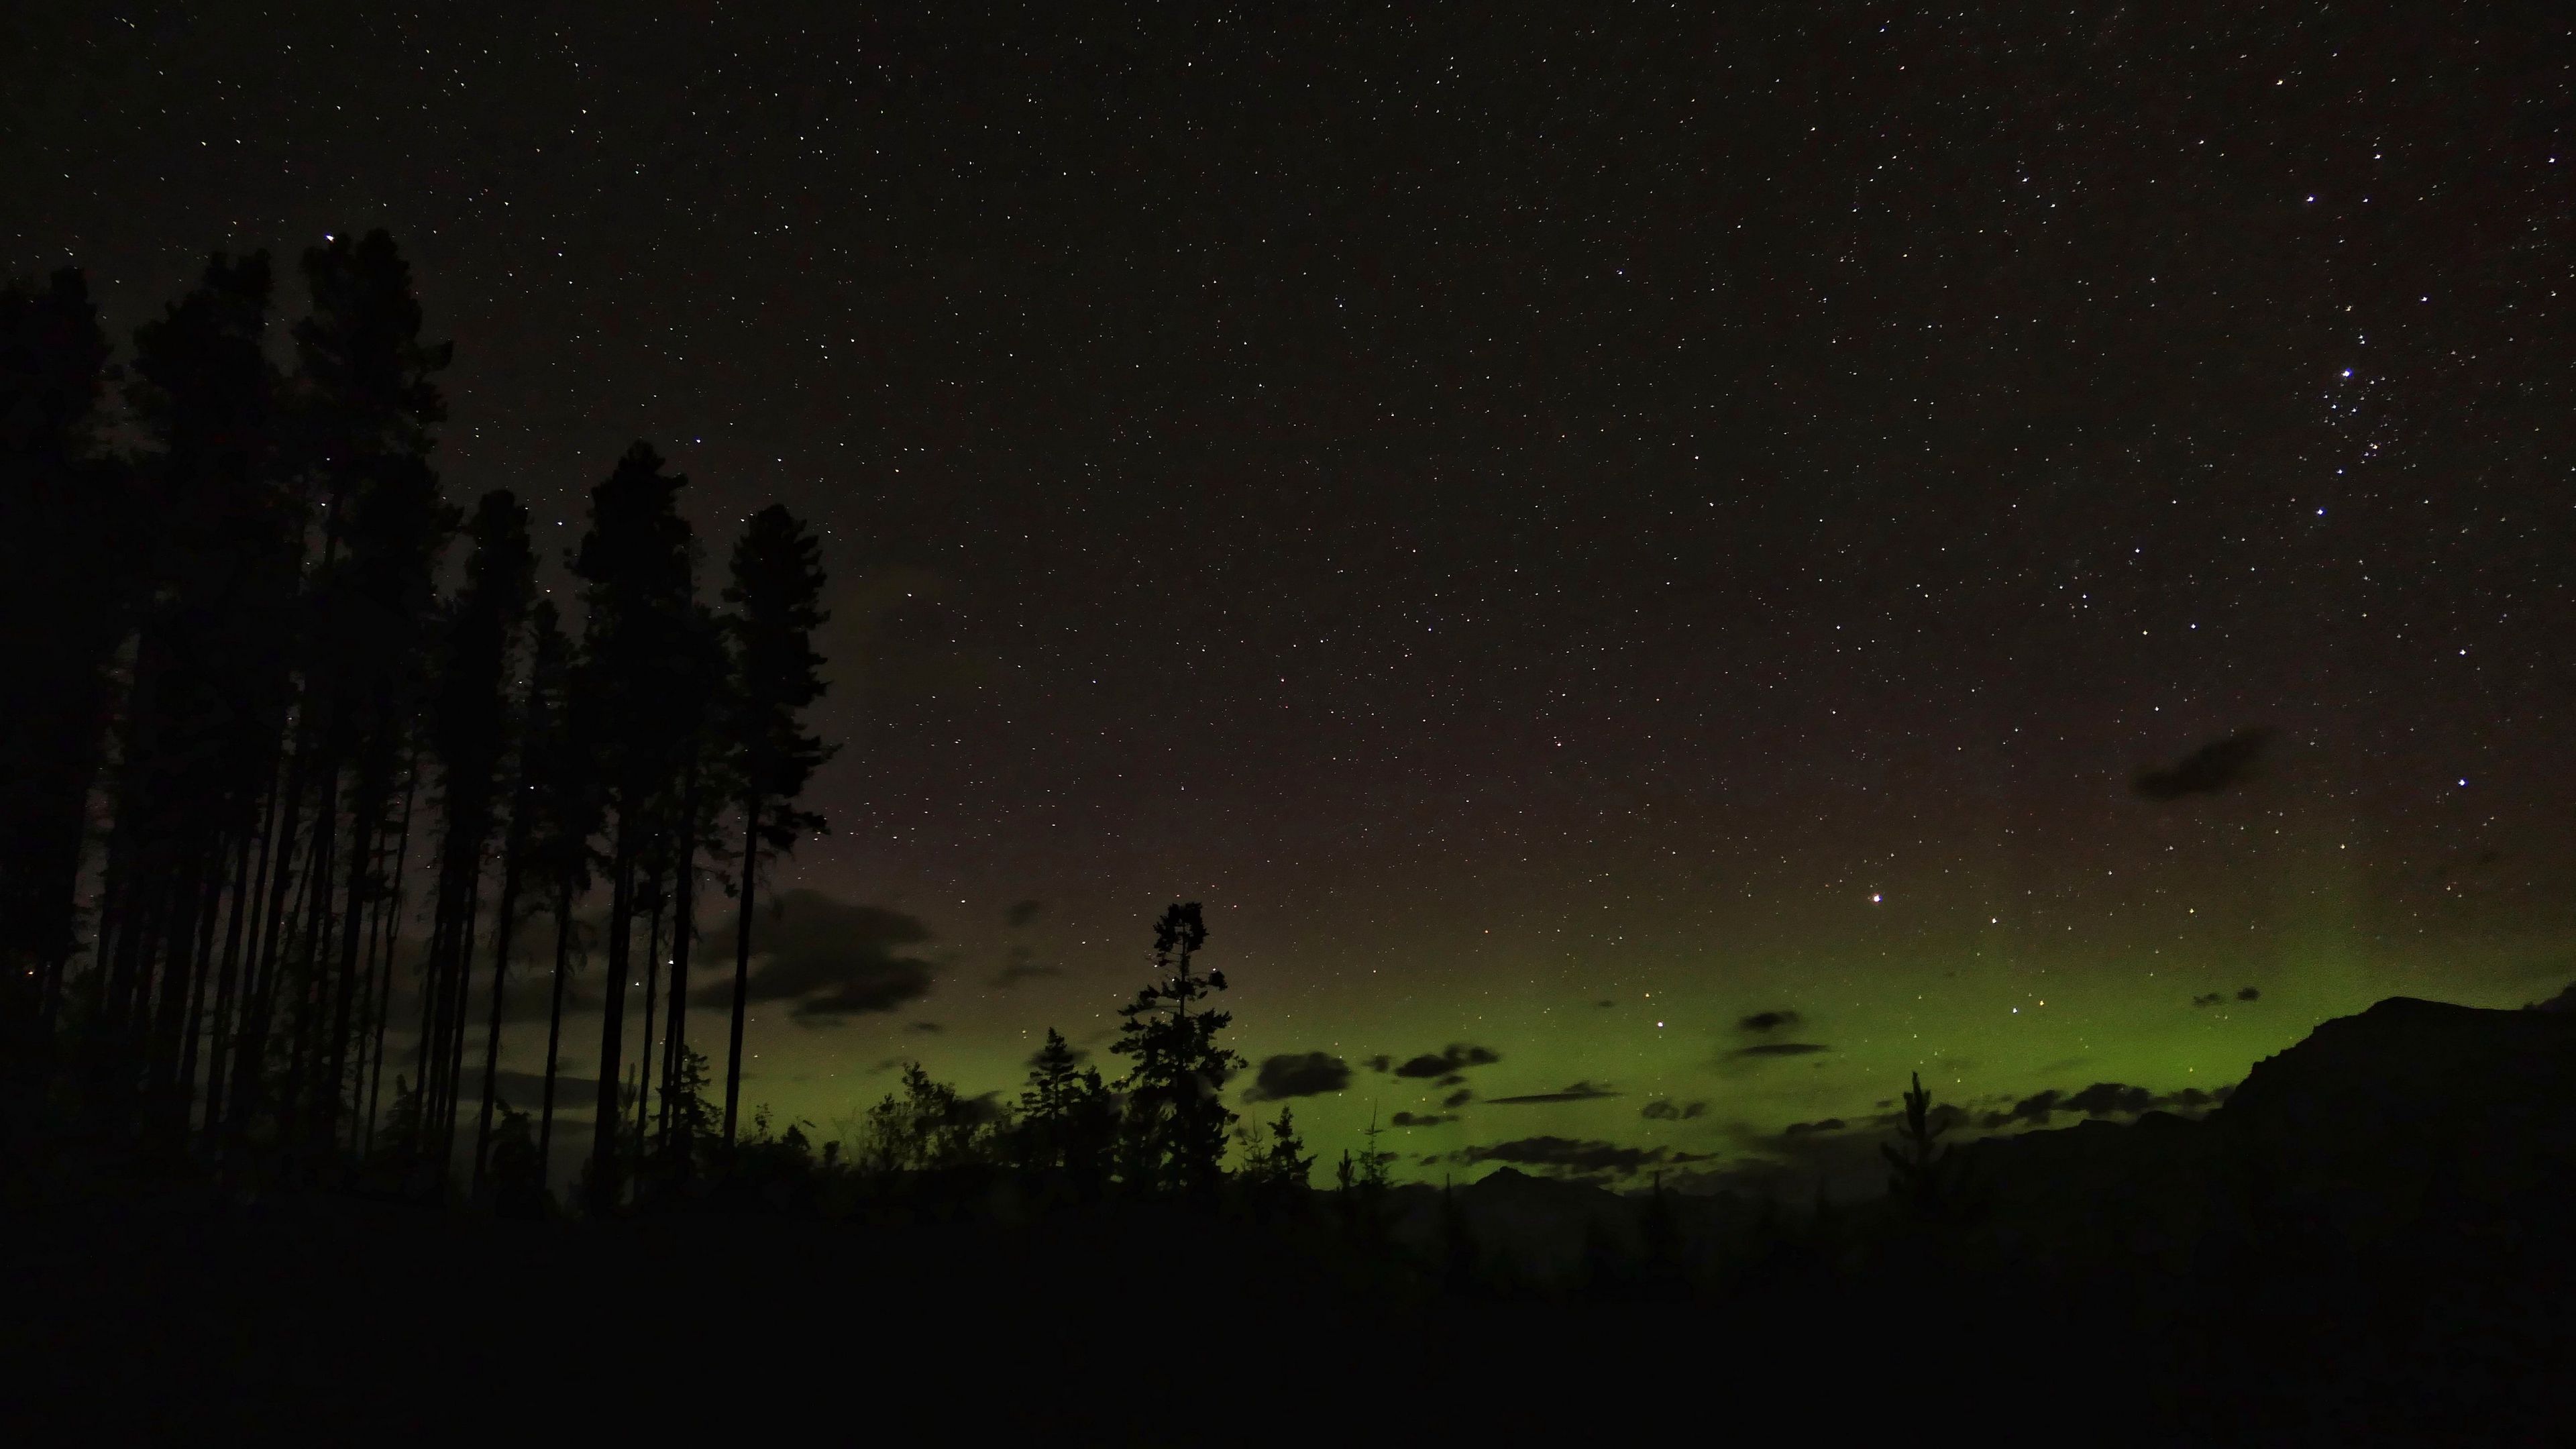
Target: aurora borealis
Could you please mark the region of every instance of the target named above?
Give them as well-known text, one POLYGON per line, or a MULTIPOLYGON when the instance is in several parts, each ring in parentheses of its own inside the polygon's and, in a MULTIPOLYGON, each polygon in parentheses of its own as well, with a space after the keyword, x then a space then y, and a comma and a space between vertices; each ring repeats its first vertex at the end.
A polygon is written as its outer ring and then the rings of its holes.
POLYGON ((433 333, 457 342, 442 466, 452 493, 510 486, 560 532, 630 438, 650 437, 694 480, 688 507, 716 537, 774 496, 828 530, 835 616, 821 732, 844 747, 814 787, 834 834, 801 847, 778 884, 881 911, 843 958, 922 963, 882 1011, 756 1014, 749 1098, 833 1132, 915 1058, 968 1092, 1011 1092, 1048 1025, 1096 1052, 1143 973, 1151 919, 1167 901, 1203 900, 1244 1054, 1339 1057, 1350 1085, 1292 1103, 1328 1158, 1377 1112, 1451 1119, 1394 1131, 1416 1175, 1485 1171, 1472 1149, 1540 1137, 1653 1149, 1694 1172, 1781 1151, 1789 1124, 1869 1119, 1913 1073, 1976 1114, 2098 1083, 2214 1090, 2315 1025, 2391 994, 2519 1006, 2576 979, 2568 695, 2571 176, 2566 21, 2398 6, 2412 24, 2311 5, 1912 10, 1756 5, 1591 24, 1551 6, 1420 8, 685 7, 657 16, 567 2, 488 33, 366 8, 270 6, 259 26, 203 24, 178 6, 36 17, 6 80, 21 175, 0 234, 13 273, 82 258, 125 325, 223 246, 301 246, 331 229, 391 228, 417 259, 433 333), (2253 727, 2272 733, 2243 779, 2156 800, 2134 778, 2253 727), (1392 1069, 1456 1044, 1494 1055, 1450 1084, 1392 1069))

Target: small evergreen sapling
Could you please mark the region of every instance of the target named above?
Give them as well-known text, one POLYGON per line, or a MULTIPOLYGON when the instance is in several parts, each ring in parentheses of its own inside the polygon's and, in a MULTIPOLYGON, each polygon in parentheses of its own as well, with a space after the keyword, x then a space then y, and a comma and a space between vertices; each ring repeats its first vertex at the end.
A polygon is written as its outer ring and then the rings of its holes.
POLYGON ((1936 1143, 1949 1124, 1931 1121, 1932 1095, 1922 1086, 1918 1072, 1913 1074, 1911 1087, 1904 1095, 1905 1125, 1896 1144, 1884 1144, 1881 1150, 1891 1165, 1890 1195, 1919 1221, 1933 1221, 1950 1215, 1952 1179, 1954 1175, 1949 1147, 1936 1143))

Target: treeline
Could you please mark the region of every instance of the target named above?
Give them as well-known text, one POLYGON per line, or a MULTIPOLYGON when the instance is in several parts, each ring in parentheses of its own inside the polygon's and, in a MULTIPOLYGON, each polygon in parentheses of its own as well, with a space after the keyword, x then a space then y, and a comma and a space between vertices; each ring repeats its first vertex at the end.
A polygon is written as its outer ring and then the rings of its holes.
MULTIPOLYGON (((656 1092, 659 1125, 648 1129, 636 1085, 622 1094, 629 1117, 610 1166, 632 1206, 657 1209, 752 1199, 839 1216, 866 1204, 940 1204, 943 1216, 1150 1201, 1269 1213, 1304 1199, 1315 1160, 1306 1151, 1289 1108, 1257 1131, 1224 1104, 1224 1087, 1245 1062, 1220 1040, 1232 1017, 1210 1004, 1227 982, 1195 961, 1207 937, 1202 907, 1171 905, 1155 925, 1154 978, 1125 1006, 1111 1053, 1128 1061, 1114 1082, 1053 1028, 1030 1061, 1026 1084, 1015 1103, 965 1095, 912 1062, 896 1086, 833 1139, 817 1143, 804 1123, 776 1124, 763 1107, 741 1132, 715 1130, 706 1055, 684 1044, 656 1092)), ((490 1206, 506 1217, 550 1212, 539 1150, 505 1130, 495 1151, 490 1206)), ((1366 1150, 1337 1168, 1341 1186, 1373 1202, 1389 1191, 1392 1154, 1376 1151, 1374 1126, 1366 1150)), ((397 1137, 414 1131, 405 1099, 393 1116, 397 1137)), ((585 1189, 579 1199, 595 1208, 604 1198, 585 1189)))
POLYGON ((828 750, 799 721, 823 690, 811 635, 824 620, 818 541, 782 506, 760 511, 733 545, 718 607, 702 598, 703 544, 675 506, 686 481, 639 441, 594 488, 571 570, 581 596, 574 618, 541 594, 527 508, 507 490, 453 503, 433 462, 451 345, 427 341, 409 267, 385 233, 311 247, 299 261, 311 308, 272 349, 276 280, 267 254, 213 256, 195 288, 138 328, 119 359, 78 269, 0 289, 0 1031, 5 1031, 9 1147, 24 1160, 38 1142, 302 1185, 346 1184, 370 1173, 439 1195, 460 1162, 478 1193, 496 1160, 542 1163, 569 1103, 555 1100, 569 971, 604 946, 604 1006, 585 1190, 598 1208, 619 1202, 648 1126, 675 1163, 695 1161, 694 1135, 736 1136, 750 918, 764 862, 825 825, 798 800, 828 750), (674 1074, 702 1070, 686 1017, 699 896, 713 887, 740 899, 723 1110, 674 1113, 674 1074), (552 918, 547 1084, 534 1122, 496 1108, 500 1030, 524 924, 552 918), (409 984, 396 979, 406 909, 428 920, 409 984), (623 1071, 628 1016, 641 1009, 645 1058, 623 1071), (643 1000, 627 999, 641 949, 643 1000), (404 899, 416 873, 430 899, 404 899))

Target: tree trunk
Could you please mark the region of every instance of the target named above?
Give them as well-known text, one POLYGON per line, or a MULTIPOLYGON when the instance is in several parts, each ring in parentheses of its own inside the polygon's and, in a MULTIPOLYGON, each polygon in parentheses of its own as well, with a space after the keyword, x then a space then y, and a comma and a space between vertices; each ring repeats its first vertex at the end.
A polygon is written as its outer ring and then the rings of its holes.
POLYGON ((568 876, 558 887, 555 909, 557 930, 554 968, 551 990, 548 1041, 541 1098, 539 1133, 539 1171, 551 1174, 551 1127, 553 1118, 563 1009, 571 950, 573 892, 568 876))
POLYGON ((383 1065, 386 1053, 385 1039, 390 1009, 390 989, 400 935, 402 899, 406 882, 407 857, 418 776, 418 761, 416 753, 409 767, 392 877, 389 884, 387 910, 382 926, 382 943, 373 1026, 372 1070, 367 1095, 367 1122, 362 1154, 371 1151, 378 1118, 383 1065))
POLYGON ((377 846, 382 829, 390 759, 370 759, 362 768, 349 831, 350 862, 328 1045, 325 1089, 314 1130, 316 1149, 326 1155, 336 1149, 343 1094, 355 1098, 348 1081, 349 1050, 367 914, 362 908, 373 893, 377 846))
POLYGON ((270 875, 266 885, 267 900, 261 928, 261 944, 253 954, 246 1008, 232 1055, 234 1078, 227 1107, 228 1135, 236 1137, 247 1131, 256 1103, 279 977, 279 958, 295 873, 293 863, 299 833, 306 751, 299 747, 287 765, 275 829, 263 848, 270 875))
MULTIPOLYGON (((172 1104, 172 1127, 177 1141, 184 1143, 193 1119, 200 1032, 204 1029, 207 989, 214 976, 214 937, 219 908, 226 898, 222 880, 222 854, 220 847, 210 853, 214 869, 209 872, 203 895, 203 905, 176 1076, 176 1091, 172 1104)), ((238 919, 239 895, 237 887, 232 896, 233 914, 238 919)))
POLYGON ((505 983, 514 931, 526 833, 523 822, 524 803, 514 809, 509 836, 504 847, 503 876, 499 900, 480 1112, 470 1190, 476 1201, 482 1196, 497 1092, 497 1066, 504 1009, 505 983))
MULTIPOLYGON (((688 982, 694 930, 695 856, 698 818, 695 792, 698 778, 698 756, 693 752, 683 786, 684 810, 679 866, 675 879, 673 960, 662 1070, 665 1085, 660 1133, 668 1148, 672 1126, 670 1084, 675 1081, 686 1049, 685 1028, 688 982)), ((685 1177, 693 1145, 687 1141, 687 1125, 684 1121, 674 1170, 685 1177)))
POLYGON ((604 1216, 614 1210, 619 1195, 615 1175, 622 1114, 619 1089, 622 1060, 622 1020, 631 950, 630 925, 637 844, 629 806, 621 801, 613 864, 608 949, 604 987, 604 1012, 597 1082, 595 1125, 589 1208, 595 1215, 604 1216))
POLYGON ((279 1143, 287 1154, 290 1173, 300 1158, 301 1134, 312 1088, 306 1077, 316 1048, 319 981, 317 977, 332 915, 334 851, 338 836, 338 769, 327 767, 313 831, 312 860, 304 885, 306 904, 303 947, 291 979, 294 993, 287 1078, 279 1098, 279 1143))
MULTIPOLYGON (((456 959, 445 990, 449 999, 443 1013, 446 1025, 441 1072, 442 1084, 437 1104, 438 1180, 444 1185, 451 1171, 456 1141, 456 1119, 460 1107, 467 1007, 470 1003, 470 966, 479 923, 479 890, 469 893, 455 941, 456 959)), ((479 851, 476 871, 471 879, 479 879, 479 851)))
POLYGON ((758 858, 758 822, 762 800, 755 795, 745 798, 746 844, 742 860, 742 883, 737 935, 737 957, 731 1004, 730 1038, 724 1122, 724 1141, 729 1148, 736 1140, 747 998, 747 983, 758 858))
POLYGON ((662 932, 667 895, 657 874, 652 881, 656 899, 649 916, 647 972, 643 982, 645 1014, 637 1062, 638 1079, 634 1129, 637 1159, 641 1161, 645 1144, 653 1075, 655 1024, 661 978, 659 968, 664 951, 662 932))
POLYGON ((437 1066, 445 1059, 440 1047, 444 1034, 443 1011, 447 996, 445 985, 450 968, 459 914, 452 847, 443 837, 438 860, 431 935, 421 967, 419 1013, 415 1042, 415 1101, 418 1117, 414 1150, 425 1148, 435 1116, 437 1066))
POLYGON ((237 849, 236 871, 220 974, 208 1039, 202 1147, 210 1153, 218 1147, 229 1024, 239 1005, 241 951, 246 937, 252 934, 267 861, 267 838, 274 825, 275 800, 272 792, 253 815, 254 833, 245 833, 237 849), (257 839, 258 873, 252 866, 255 832, 257 839))

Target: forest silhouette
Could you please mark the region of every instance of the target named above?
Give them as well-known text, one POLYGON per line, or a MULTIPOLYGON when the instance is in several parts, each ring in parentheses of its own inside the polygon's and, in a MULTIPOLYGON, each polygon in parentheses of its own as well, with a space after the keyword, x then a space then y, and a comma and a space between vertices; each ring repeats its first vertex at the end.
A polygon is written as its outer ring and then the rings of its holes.
MULTIPOLYGON (((1398 1383, 1454 1389, 1522 1367, 1575 1386, 1539 1405, 1492 1393, 1451 1411, 1603 1416, 1587 1397, 1615 1379, 1733 1369, 1815 1391, 1858 1379, 1899 1408, 1976 1381, 2009 1383, 2029 1412, 2123 1385, 2135 1413, 2081 1438, 2258 1439, 2547 1423, 2576 1277, 2560 1219, 2576 1183, 2576 1015, 2385 1003, 2272 1060, 2214 1112, 1943 1143, 1965 1116, 1913 1081, 1886 1155, 1888 1192, 1860 1201, 1673 1192, 1662 1179, 1502 1170, 1466 1186, 1399 1183, 1375 1120, 1318 1184, 1288 1098, 1348 1082, 1339 1059, 1277 1059, 1239 1099, 1280 1108, 1250 1125, 1226 1104, 1241 1072, 1200 907, 1174 903, 1153 926, 1151 976, 1121 1013, 1110 1077, 1050 1028, 1015 1102, 967 1096, 913 1064, 841 1141, 743 1100, 744 1029, 764 871, 828 824, 802 801, 831 748, 802 722, 823 692, 821 548, 808 525, 777 505, 752 515, 714 581, 665 459, 637 441, 593 488, 569 569, 578 609, 545 598, 526 508, 507 491, 450 501, 433 461, 450 347, 430 340, 403 256, 382 231, 309 248, 297 261, 312 308, 271 348, 276 281, 268 255, 212 256, 196 286, 135 331, 121 361, 80 271, 0 287, 0 649, 0 1192, 13 1280, 32 1286, 6 1347, 62 1365, 60 1387, 126 1385, 125 1411, 182 1423, 211 1404, 261 1414, 312 1409, 310 1375, 278 1373, 261 1343, 331 1365, 332 1394, 396 1393, 414 1368, 477 1374, 541 1353, 545 1313, 762 1315, 810 1330, 824 1306, 724 1278, 759 1219, 768 1251, 870 1287, 884 1312, 1039 1314, 1046 1373, 1115 1375, 1109 1349, 1070 1341, 1065 1301, 1108 1303, 1165 1340, 1240 1325, 1285 1365, 1357 1358, 1398 1383), (504 1068, 501 1024, 541 975, 548 998, 543 1072, 504 1068), (567 991, 593 970, 602 1032, 584 1078, 565 1076, 567 991), (334 1343, 335 1324, 412 1304, 367 1354, 334 1343), (708 978, 700 910, 730 896, 734 928, 708 978), (587 1132, 579 1172, 556 1181, 557 1142, 587 1132), (221 1320, 246 1349, 187 1328, 221 1320), (1883 1341, 1934 1324, 1941 1342, 1883 1341)), ((2139 784, 2157 799, 2223 787, 2261 747, 2256 736, 2139 784)))

